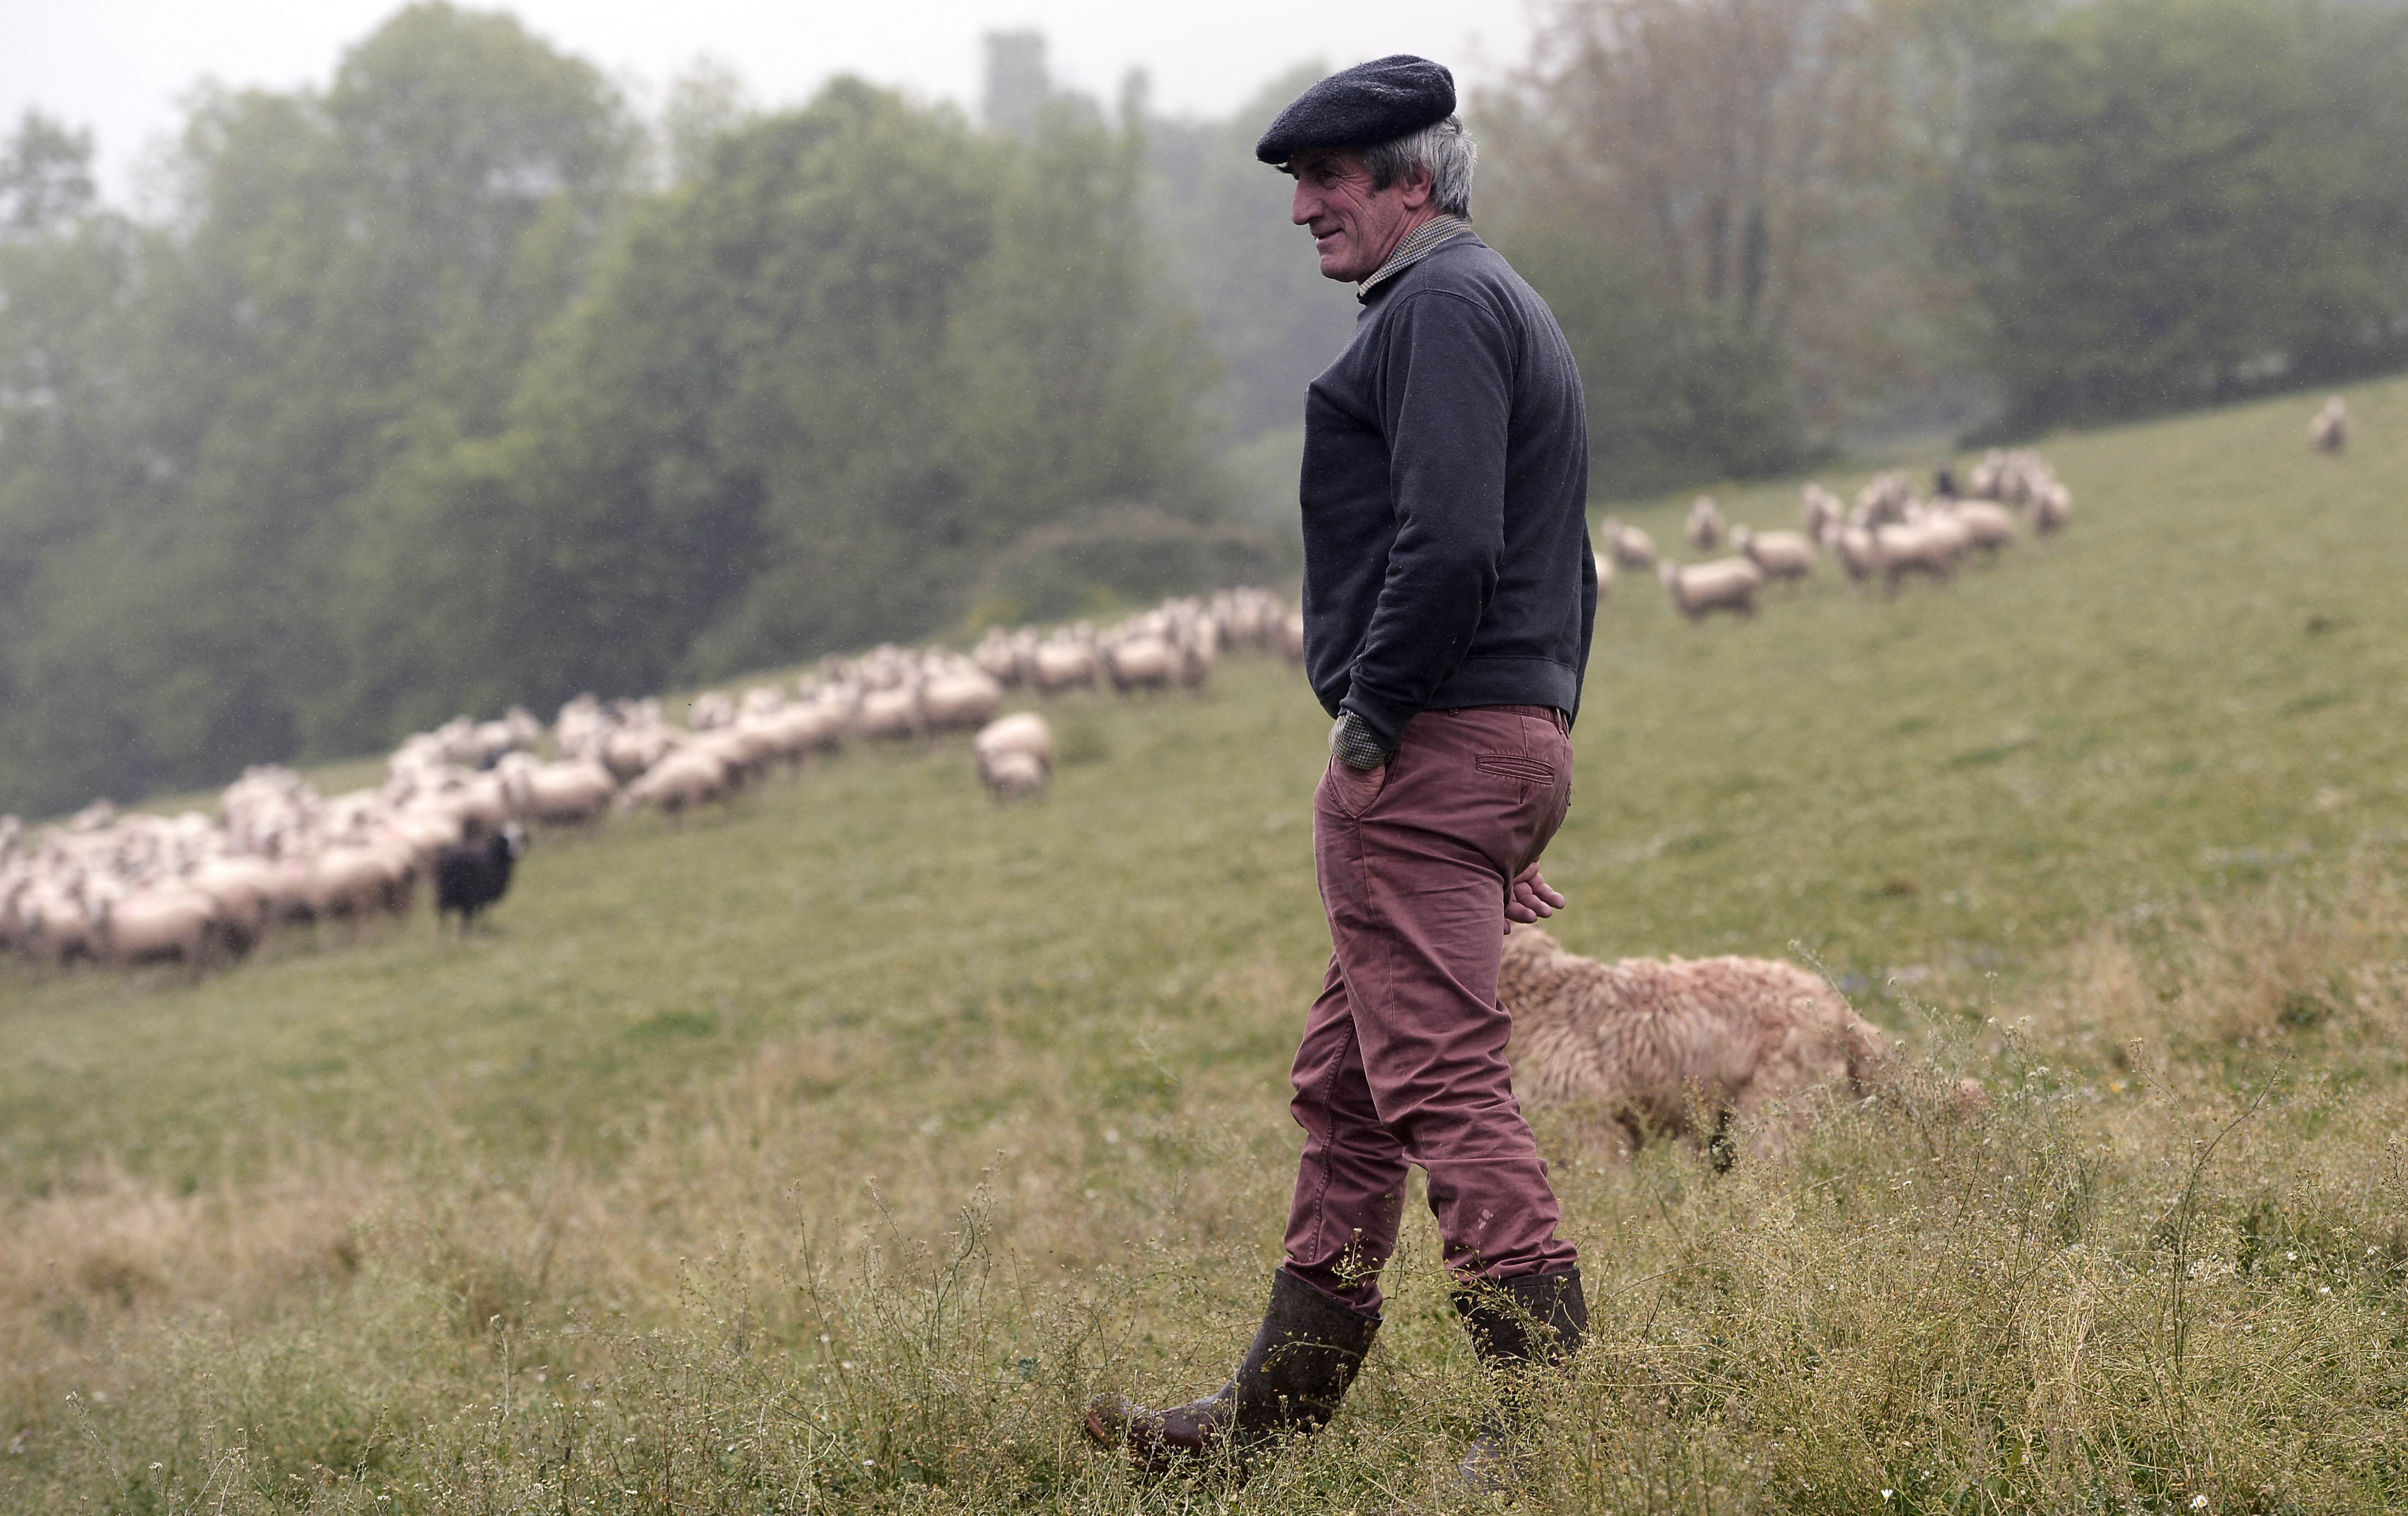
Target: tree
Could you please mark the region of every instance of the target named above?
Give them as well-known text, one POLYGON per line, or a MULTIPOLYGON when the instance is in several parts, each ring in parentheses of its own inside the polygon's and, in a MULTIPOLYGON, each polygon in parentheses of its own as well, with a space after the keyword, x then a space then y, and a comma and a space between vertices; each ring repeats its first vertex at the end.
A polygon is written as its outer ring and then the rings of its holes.
POLYGON ((2064 15, 2019 49, 2002 99, 1987 206, 2000 252, 1983 290, 1996 323, 1995 361, 2028 421, 2100 419, 2199 402, 2272 378, 2344 369, 2383 350, 2398 353, 2399 286, 2374 267, 2399 268, 2401 107, 2399 24, 2316 12, 2273 0, 2106 0, 2064 15), (2362 63, 2386 50, 2316 49, 2318 32, 2338 29, 2367 42, 2389 37, 2387 78, 2366 74, 2362 63))

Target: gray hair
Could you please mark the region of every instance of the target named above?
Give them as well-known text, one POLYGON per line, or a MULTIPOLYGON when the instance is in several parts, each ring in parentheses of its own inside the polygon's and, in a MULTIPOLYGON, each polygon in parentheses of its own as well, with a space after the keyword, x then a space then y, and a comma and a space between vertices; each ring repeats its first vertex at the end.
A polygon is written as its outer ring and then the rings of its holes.
POLYGON ((1410 135, 1357 150, 1360 161, 1372 177, 1374 191, 1386 189, 1417 168, 1426 168, 1432 176, 1432 200, 1440 211, 1469 220, 1477 147, 1456 116, 1453 115, 1410 135))

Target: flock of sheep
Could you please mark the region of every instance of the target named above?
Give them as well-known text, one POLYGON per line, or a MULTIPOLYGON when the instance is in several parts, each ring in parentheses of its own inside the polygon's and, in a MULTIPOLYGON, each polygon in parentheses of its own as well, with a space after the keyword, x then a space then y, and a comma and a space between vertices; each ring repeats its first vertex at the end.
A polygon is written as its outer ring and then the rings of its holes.
POLYGON ((1609 593, 1616 569, 1657 573, 1675 608, 1694 621, 1718 610, 1753 616, 1758 593, 1769 579, 1801 579, 1811 575, 1823 556, 1836 558, 1851 579, 1860 585, 1878 579, 1892 591, 1910 574, 1947 580, 1969 553, 1993 554, 2016 542, 2025 527, 2043 536, 2061 531, 2071 520, 2072 498, 2045 459, 2032 451, 1990 452, 1971 471, 1962 490, 1944 469, 1931 499, 1918 498, 1913 479, 1902 472, 1882 473, 1864 487, 1853 510, 1822 485, 1809 483, 1802 492, 1802 530, 1756 531, 1728 526, 1713 498, 1698 497, 1684 525, 1691 548, 1708 553, 1729 542, 1732 555, 1684 565, 1661 560, 1648 533, 1608 517, 1597 556, 1600 593, 1609 593))
POLYGON ((505 888, 521 825, 590 823, 611 810, 648 808, 677 815, 853 740, 927 740, 946 731, 970 731, 976 773, 1006 803, 1045 790, 1056 757, 1051 730, 1035 711, 997 716, 1014 688, 1047 695, 1107 686, 1124 694, 1202 685, 1224 652, 1274 648, 1301 656, 1301 617, 1267 591, 1240 589, 1170 602, 1114 625, 992 631, 972 654, 882 646, 858 658, 830 658, 794 684, 699 695, 681 727, 667 719, 661 699, 605 701, 584 694, 566 703, 550 731, 522 708, 483 723, 463 718, 407 738, 389 758, 381 785, 327 797, 289 767, 251 767, 222 793, 217 814, 140 815, 100 801, 60 824, 29 833, 15 817, 0 818, 0 943, 44 965, 174 960, 194 967, 246 953, 281 923, 362 922, 408 913, 423 880, 437 880, 443 906, 469 917, 505 888))
MULTIPOLYGON (((769 685, 696 697, 682 726, 668 720, 661 700, 569 700, 549 731, 522 708, 483 723, 462 718, 402 742, 380 786, 326 797, 288 767, 252 767, 223 792, 217 816, 122 814, 105 800, 36 835, 0 816, 0 944, 45 965, 176 959, 191 965, 246 952, 280 923, 349 922, 407 914, 425 878, 466 920, 506 888, 522 825, 589 823, 613 808, 652 808, 672 815, 730 796, 772 771, 855 740, 926 740, 945 731, 974 732, 971 754, 980 781, 1006 804, 1046 789, 1057 756, 1049 724, 1035 711, 998 714, 1011 690, 1049 696, 1107 687, 1124 694, 1201 686, 1225 651, 1271 649, 1302 659, 1302 616, 1267 591, 1239 589, 1166 603, 1111 627, 993 628, 970 653, 882 646, 855 659, 830 657, 789 689, 769 685)), ((1721 609, 1750 616, 1767 580, 1805 579, 1828 555, 1856 582, 1897 586, 1911 574, 1946 580, 1964 558, 2065 528, 2072 496, 2036 451, 1990 452, 1968 472, 1962 490, 1945 469, 1927 500, 1905 473, 1882 473, 1864 487, 1852 509, 1817 483, 1803 487, 1802 531, 1730 528, 1712 498, 1698 498, 1684 525, 1688 544, 1701 553, 1730 544, 1731 555, 1684 565, 1661 560, 1647 533, 1608 517, 1596 560, 1601 594, 1610 594, 1616 570, 1656 572, 1676 609, 1694 620, 1721 609)), ((2337 454, 2349 440, 2347 408, 2335 396, 2310 422, 2310 445, 2337 454)))

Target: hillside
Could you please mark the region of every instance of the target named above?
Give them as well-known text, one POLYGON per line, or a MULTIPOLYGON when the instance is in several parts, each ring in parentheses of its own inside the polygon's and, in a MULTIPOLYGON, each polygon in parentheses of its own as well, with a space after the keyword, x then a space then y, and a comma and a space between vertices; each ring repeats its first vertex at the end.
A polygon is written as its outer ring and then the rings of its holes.
MULTIPOLYGON (((1326 948, 1311 877, 1309 805, 1326 721, 1277 661, 1231 661, 1200 697, 1055 702, 1066 762, 1045 804, 997 810, 971 780, 966 745, 844 754, 679 828, 645 817, 540 838, 490 931, 461 943, 418 922, 339 947, 294 938, 213 978, 0 975, 0 1502, 157 1509, 233 1490, 232 1509, 452 1509, 680 1504, 678 1509, 1182 1509, 1195 1487, 1137 1491, 1068 1441, 1070 1408, 1101 1382, 1198 1390, 1241 1345, 1276 1244, 1296 1140, 1283 1112, 1285 1063, 1326 948)), ((2408 1180, 2389 1134, 2408 1111, 2398 867, 2407 837, 2408 513, 2408 381, 2350 391, 2358 440, 2338 460, 2307 452, 2299 398, 2044 443, 2078 504, 2069 534, 1894 598, 1851 593, 1830 569, 1750 622, 1682 623, 1654 584, 1625 579, 1599 619, 1572 818, 1549 855, 1566 944, 1590 953, 1806 954, 1933 1066, 1983 1077, 2000 1108, 1973 1123, 1921 1104, 1834 1116, 1796 1170, 1713 1176, 1676 1151, 1618 1167, 1545 1127, 1603 1327, 1577 1383, 1544 1408, 1552 1471, 1528 1509, 1834 1509, 2055 1508, 2077 1498, 2141 1508, 2373 1509, 2408 1493, 2397 1446, 2408 1180), (2283 1085, 2196 1173, 2198 1149, 2278 1066, 2283 1085)), ((1385 1346, 1332 1436, 1246 1489, 1235 1509, 1420 1509, 1478 1394, 1415 1215, 1385 1346)), ((1717 492, 1734 521, 1791 525, 1796 486, 1717 492)), ((1686 496, 1632 516, 1672 543, 1686 496)))

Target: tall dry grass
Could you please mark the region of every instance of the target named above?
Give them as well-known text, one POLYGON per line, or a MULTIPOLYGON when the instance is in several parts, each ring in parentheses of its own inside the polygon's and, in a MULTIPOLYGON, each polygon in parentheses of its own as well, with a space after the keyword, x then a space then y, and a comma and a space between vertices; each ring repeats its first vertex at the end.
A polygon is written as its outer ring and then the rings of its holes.
MULTIPOLYGON (((148 1510, 1453 1509, 1449 1471, 1489 1394, 1455 1326, 1426 1226, 1408 1235, 1384 1338, 1340 1421, 1253 1478, 1140 1481, 1077 1443, 1076 1409, 1105 1386, 1162 1397, 1210 1388, 1242 1344, 1264 1285, 1293 1151, 1284 1132, 1231 1124, 1208 1102, 1111 1134, 1128 1170, 1111 1193, 1059 1185, 1081 1135, 1068 1109, 1010 1127, 976 1172, 932 1147, 878 1177, 815 1171, 810 1093, 838 1071, 832 1044, 793 1043, 650 1113, 629 1158, 606 1175, 562 1158, 505 1171, 464 1146, 372 1173, 303 1156, 252 1186, 166 1195, 104 1170, 14 1210, 0 1232, 0 1409, 9 1432, 0 1485, 10 1508, 148 1510)), ((1979 1023, 1934 1012, 1897 1093, 1824 1110, 1790 1163, 1713 1169, 1670 1146, 1619 1163, 1542 1127, 1590 1280, 1597 1336, 1572 1373, 1522 1408, 1536 1452, 1523 1510, 2378 1510, 2407 1502, 2408 906, 2373 876, 2328 901, 2270 898, 2077 942, 2034 994, 1979 1023), (1964 1111, 1949 1081, 1970 1068, 1992 1090, 1989 1111, 1964 1111)))

